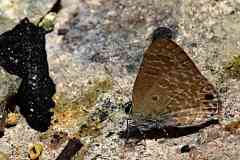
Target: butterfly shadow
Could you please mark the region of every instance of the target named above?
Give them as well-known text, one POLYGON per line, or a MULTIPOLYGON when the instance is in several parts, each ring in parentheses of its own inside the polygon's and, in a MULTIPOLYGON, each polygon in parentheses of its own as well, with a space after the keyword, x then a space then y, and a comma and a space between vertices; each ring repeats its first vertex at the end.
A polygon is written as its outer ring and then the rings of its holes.
POLYGON ((219 124, 219 120, 215 119, 210 119, 209 121, 202 123, 198 125, 190 126, 176 126, 166 125, 160 124, 162 123, 158 121, 148 120, 140 122, 133 122, 129 123, 127 119, 127 126, 126 130, 122 131, 119 132, 119 137, 125 139, 128 143, 128 140, 133 139, 137 140, 138 143, 142 140, 150 139, 154 139, 156 140, 162 138, 176 138, 193 134, 198 132, 199 130, 215 124, 219 124))

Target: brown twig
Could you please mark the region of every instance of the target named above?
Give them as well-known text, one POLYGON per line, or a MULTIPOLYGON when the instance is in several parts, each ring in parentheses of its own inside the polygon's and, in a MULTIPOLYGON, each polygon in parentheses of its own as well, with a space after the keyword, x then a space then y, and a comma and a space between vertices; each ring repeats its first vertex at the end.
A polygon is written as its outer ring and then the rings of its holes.
POLYGON ((71 160, 72 157, 82 148, 83 144, 81 143, 79 139, 75 138, 71 139, 70 139, 68 143, 60 154, 57 158, 56 160, 71 160))

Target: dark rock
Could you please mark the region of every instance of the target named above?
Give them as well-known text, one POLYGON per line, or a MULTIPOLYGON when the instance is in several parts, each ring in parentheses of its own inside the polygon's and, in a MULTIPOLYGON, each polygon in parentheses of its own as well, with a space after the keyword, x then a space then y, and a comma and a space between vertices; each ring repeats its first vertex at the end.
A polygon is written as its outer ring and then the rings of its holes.
POLYGON ((55 92, 55 84, 49 76, 49 71, 46 52, 45 47, 45 37, 46 31, 42 28, 38 27, 31 23, 25 17, 16 27, 11 30, 4 33, 0 36, 0 65, 8 72, 16 75, 22 78, 22 82, 18 90, 16 97, 16 104, 20 106, 20 111, 27 121, 30 126, 34 129, 41 131, 46 131, 50 125, 51 117, 54 114, 49 110, 55 106, 54 101, 51 99, 55 92))

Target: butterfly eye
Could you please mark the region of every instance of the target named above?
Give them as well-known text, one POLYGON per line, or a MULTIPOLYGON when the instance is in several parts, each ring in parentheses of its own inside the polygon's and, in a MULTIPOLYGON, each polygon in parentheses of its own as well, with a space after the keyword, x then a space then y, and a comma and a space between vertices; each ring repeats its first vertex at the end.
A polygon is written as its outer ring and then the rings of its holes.
POLYGON ((205 95, 205 99, 207 100, 211 100, 214 99, 214 95, 210 93, 209 93, 205 95))

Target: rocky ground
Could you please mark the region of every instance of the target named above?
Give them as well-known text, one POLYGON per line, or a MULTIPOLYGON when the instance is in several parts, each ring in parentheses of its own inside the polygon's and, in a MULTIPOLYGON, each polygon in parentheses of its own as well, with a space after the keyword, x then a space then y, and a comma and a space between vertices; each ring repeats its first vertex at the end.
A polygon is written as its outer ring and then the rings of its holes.
MULTIPOLYGON (((21 160, 28 159, 29 148, 33 145, 39 143, 44 147, 40 159, 47 160, 52 160, 56 158, 66 144, 67 140, 72 137, 79 137, 84 144, 84 148, 74 157, 75 160, 82 159, 108 159, 151 160, 155 159, 204 160, 240 160, 239 120, 240 110, 239 106, 240 102, 239 60, 240 52, 240 19, 240 0, 197 0, 174 0, 170 1, 160 0, 120 0, 62 0, 62 8, 57 15, 55 27, 53 31, 46 36, 46 47, 51 76, 57 85, 57 91, 54 97, 56 103, 55 114, 50 129, 44 133, 40 133, 31 129, 21 116, 16 126, 5 129, 5 134, 0 140, 0 151, 12 160, 21 160), (131 100, 132 88, 144 51, 149 45, 149 39, 151 32, 159 26, 167 26, 174 30, 176 35, 175 41, 182 46, 198 67, 203 75, 216 86, 223 104, 223 108, 221 120, 221 125, 211 126, 191 135, 172 139, 143 140, 137 144, 126 144, 126 140, 119 138, 118 133, 126 128, 126 121, 128 117, 121 105, 131 100), (186 145, 190 145, 190 151, 186 153, 181 153, 181 148, 186 145)), ((1 33, 12 27, 4 25, 10 21, 14 24, 29 12, 24 12, 19 8, 30 5, 7 5, 4 1, 0 1, 0 13, 3 23, 0 23, 1 33), (4 21, 9 15, 11 20, 4 21), (12 12, 16 10, 20 12, 12 12)), ((38 0, 42 10, 37 17, 44 15, 55 1, 49 2, 38 0)), ((1 84, 6 84, 6 79, 1 77, 1 84)), ((7 86, 1 85, 1 91, 5 91, 7 86)), ((17 87, 15 83, 9 85, 17 87)), ((3 97, 7 94, 2 92, 3 97)), ((4 73, 0 74, 6 77, 4 73)))

